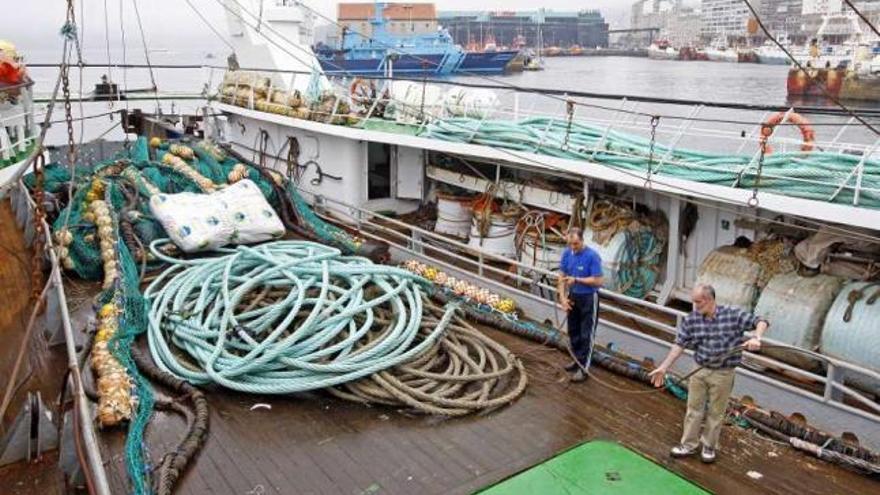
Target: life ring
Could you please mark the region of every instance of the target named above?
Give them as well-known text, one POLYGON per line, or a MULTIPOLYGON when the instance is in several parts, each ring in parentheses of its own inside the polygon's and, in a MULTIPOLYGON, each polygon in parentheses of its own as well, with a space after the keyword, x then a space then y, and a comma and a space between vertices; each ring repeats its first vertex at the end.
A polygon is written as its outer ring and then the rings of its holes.
POLYGON ((762 124, 760 141, 761 145, 765 147, 765 154, 772 154, 772 149, 767 142, 773 133, 776 126, 784 122, 789 122, 797 126, 801 133, 803 141, 800 151, 809 152, 814 150, 815 132, 808 119, 795 112, 779 112, 771 116, 767 121, 762 124))
POLYGON ((350 97, 353 103, 366 107, 369 107, 376 97, 376 88, 373 80, 361 78, 355 78, 350 85, 349 91, 350 97))

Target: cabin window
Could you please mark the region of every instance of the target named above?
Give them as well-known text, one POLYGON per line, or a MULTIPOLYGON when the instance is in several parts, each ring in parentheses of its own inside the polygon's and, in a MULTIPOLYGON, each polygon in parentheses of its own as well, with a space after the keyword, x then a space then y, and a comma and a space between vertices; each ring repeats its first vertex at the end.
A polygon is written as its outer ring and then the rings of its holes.
POLYGON ((391 197, 391 154, 390 145, 382 143, 370 142, 368 146, 368 200, 391 197))

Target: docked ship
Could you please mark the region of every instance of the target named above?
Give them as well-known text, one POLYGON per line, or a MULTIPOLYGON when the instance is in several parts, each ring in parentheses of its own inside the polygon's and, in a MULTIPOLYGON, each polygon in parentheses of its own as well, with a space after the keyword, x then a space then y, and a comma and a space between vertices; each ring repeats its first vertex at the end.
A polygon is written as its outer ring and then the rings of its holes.
MULTIPOLYGON (((229 66, 191 117, 200 121, 183 139, 167 131, 161 113, 123 112, 125 139, 118 154, 77 159, 76 106, 63 96, 45 122, 63 121, 68 140, 44 163, 33 150, 18 173, 0 186, 0 289, 0 364, 5 382, 0 492, 52 494, 84 489, 97 494, 489 493, 677 493, 874 493, 880 468, 880 374, 876 329, 880 294, 880 157, 854 124, 796 140, 762 121, 769 112, 778 126, 795 116, 778 108, 598 95, 517 87, 475 87, 443 80, 363 79, 356 84, 317 70, 297 22, 309 2, 287 2, 259 16, 261 1, 237 0, 228 13, 241 68, 229 66), (714 284, 719 302, 763 314, 772 322, 761 353, 743 353, 716 464, 669 458, 669 447, 679 440, 687 376, 700 368, 687 350, 661 389, 648 386, 645 376, 670 349, 696 283, 714 284), (555 293, 565 230, 578 225, 602 258, 606 280, 589 382, 570 385, 562 369, 569 362, 564 315, 555 293), (268 31, 285 36, 287 43, 272 43, 268 31)), ((90 120, 110 119, 102 102, 90 120)))
POLYGON ((880 100, 880 40, 866 36, 862 31, 857 19, 854 15, 825 15, 816 37, 812 39, 806 49, 793 54, 802 67, 792 64, 787 79, 787 90, 789 98, 824 98, 828 96, 845 100, 875 102, 880 100), (837 44, 828 44, 824 34, 835 21, 842 21, 850 25, 849 36, 844 42, 837 44))
POLYGON ((653 43, 647 49, 648 57, 652 59, 669 60, 677 60, 680 58, 680 54, 679 50, 675 48, 666 40, 660 40, 653 43))
POLYGON ((503 73, 518 54, 520 50, 491 50, 469 51, 456 44, 447 30, 440 27, 437 33, 423 34, 395 34, 387 29, 388 21, 383 15, 385 4, 377 1, 374 6, 374 15, 370 22, 373 32, 369 37, 355 30, 343 28, 340 45, 335 47, 320 43, 312 48, 322 69, 328 75, 380 76, 385 75, 412 76, 434 76, 503 73))

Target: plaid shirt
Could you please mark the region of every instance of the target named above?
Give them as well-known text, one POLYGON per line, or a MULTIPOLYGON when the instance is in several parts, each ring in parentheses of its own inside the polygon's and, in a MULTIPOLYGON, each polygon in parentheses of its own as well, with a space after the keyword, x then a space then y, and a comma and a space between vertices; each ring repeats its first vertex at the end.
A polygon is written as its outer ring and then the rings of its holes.
POLYGON ((695 360, 699 365, 712 369, 734 368, 741 363, 741 351, 729 356, 718 362, 721 356, 729 352, 744 342, 743 333, 754 329, 758 322, 766 320, 739 308, 718 305, 714 319, 707 317, 696 311, 691 312, 683 321, 677 333, 675 345, 695 351, 695 360))

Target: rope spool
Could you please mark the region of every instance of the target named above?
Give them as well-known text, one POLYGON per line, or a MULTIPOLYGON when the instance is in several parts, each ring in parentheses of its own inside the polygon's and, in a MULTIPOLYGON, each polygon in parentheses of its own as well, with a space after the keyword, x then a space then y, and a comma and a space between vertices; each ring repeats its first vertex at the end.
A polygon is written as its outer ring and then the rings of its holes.
POLYGON ((470 232, 468 245, 473 248, 482 250, 496 256, 515 259, 517 254, 516 243, 517 222, 521 214, 521 209, 518 205, 511 203, 500 204, 495 198, 495 188, 494 183, 481 195, 474 199, 472 207, 474 214, 470 232))
POLYGON ((441 193, 437 193, 437 220, 434 227, 435 232, 456 237, 462 239, 467 239, 473 216, 473 211, 471 207, 473 203, 473 198, 468 196, 458 196, 441 193))
MULTIPOLYGON (((422 413, 450 416, 460 416, 483 410, 492 409, 511 403, 524 392, 529 380, 521 361, 503 346, 488 338, 461 318, 456 316, 442 339, 415 360, 375 374, 368 378, 330 389, 330 393, 349 400, 409 408, 422 413)), ((423 333, 441 321, 443 311, 428 300, 427 313, 423 321, 423 333)))
POLYGON ((469 246, 497 256, 508 258, 516 258, 517 251, 515 239, 517 219, 511 216, 502 214, 490 214, 485 222, 477 217, 473 219, 470 232, 469 246))

